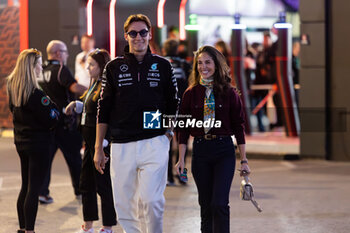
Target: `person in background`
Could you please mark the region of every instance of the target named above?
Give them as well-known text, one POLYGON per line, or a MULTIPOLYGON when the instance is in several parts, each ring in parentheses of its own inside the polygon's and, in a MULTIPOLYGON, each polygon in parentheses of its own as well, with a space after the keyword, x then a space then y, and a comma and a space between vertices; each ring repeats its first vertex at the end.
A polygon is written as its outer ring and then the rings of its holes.
POLYGON ((174 39, 178 41, 179 41, 179 31, 178 27, 174 26, 170 26, 168 32, 168 39, 174 39))
POLYGON ((41 52, 35 49, 26 49, 21 52, 18 58, 14 69, 7 79, 7 91, 9 98, 9 107, 13 115, 14 135, 14 140, 18 154, 20 158, 21 172, 21 187, 17 202, 17 211, 20 229, 17 233, 32 233, 34 230, 38 207, 38 197, 48 169, 50 161, 50 146, 53 140, 53 130, 58 121, 59 113, 55 104, 39 88, 36 79, 42 75, 42 57, 41 52))
MULTIPOLYGON (((292 53, 292 62, 293 80, 293 84, 299 84, 299 79, 300 61, 299 55, 300 51, 300 43, 299 41, 295 41, 293 44, 292 53)), ((299 89, 295 89, 295 97, 297 105, 298 107, 299 105, 299 89)))
POLYGON ((188 61, 189 58, 188 53, 189 53, 188 48, 188 41, 180 41, 178 47, 177 55, 181 58, 184 59, 188 61))
MULTIPOLYGON (((177 51, 179 43, 177 39, 169 39, 164 42, 162 49, 162 53, 165 58, 169 60, 172 66, 174 71, 174 75, 176 78, 178 89, 178 97, 181 101, 183 93, 184 93, 188 86, 188 79, 191 69, 191 65, 185 60, 177 56, 177 51)), ((176 137, 171 141, 169 153, 168 170, 168 177, 167 186, 174 186, 175 182, 173 172, 173 153, 172 146, 173 148, 173 143, 176 138, 176 137)), ((184 185, 187 183, 184 182, 177 176, 180 183, 184 185)))
POLYGON ((95 41, 94 37, 93 37, 86 34, 82 36, 80 44, 82 51, 76 56, 75 61, 75 78, 79 84, 87 88, 89 87, 90 83, 90 78, 89 74, 87 70, 87 58, 90 52, 94 51, 95 41))
MULTIPOLYGON (((269 30, 263 33, 263 44, 262 42, 263 49, 257 53, 256 63, 255 76, 254 84, 258 85, 269 84, 273 84, 277 83, 275 53, 276 55, 276 44, 277 43, 273 44, 269 30)), ((252 100, 252 106, 254 107, 260 103, 265 97, 268 93, 267 89, 263 90, 254 90, 252 100)), ((256 113, 257 116, 259 131, 264 133, 265 129, 262 119, 265 114, 273 109, 268 109, 267 105, 266 105, 256 113)), ((272 122, 272 119, 270 119, 270 127, 272 128, 278 125, 281 125, 281 118, 278 112, 283 109, 279 107, 276 110, 276 116, 277 122, 272 122)), ((280 105, 277 105, 280 98, 278 93, 275 93, 273 97, 273 101, 276 107, 280 105)))
MULTIPOLYGON (((245 75, 247 90, 250 96, 250 102, 253 110, 257 105, 258 105, 261 100, 261 98, 256 97, 255 92, 256 91, 251 89, 251 85, 255 83, 256 75, 255 76, 256 70, 256 56, 255 58, 256 53, 255 49, 252 48, 249 44, 247 39, 245 39, 245 46, 246 44, 244 51, 244 65, 245 75)), ((256 114, 257 124, 259 132, 265 132, 265 127, 263 123, 264 109, 260 109, 256 114)))
POLYGON ((184 115, 192 115, 191 119, 201 120, 204 122, 209 120, 221 122, 220 126, 212 127, 209 123, 208 127, 201 127, 181 128, 179 131, 179 159, 175 167, 178 174, 183 173, 184 167, 184 158, 188 139, 190 135, 194 137, 193 145, 192 166, 192 174, 197 187, 201 219, 201 232, 206 233, 230 233, 230 225, 229 194, 235 170, 236 159, 235 150, 231 135, 234 135, 236 139, 241 158, 241 176, 244 170, 248 175, 250 172, 245 150, 244 119, 244 112, 241 100, 234 87, 231 86, 231 78, 229 74, 229 69, 226 63, 225 58, 218 50, 211 46, 202 46, 195 54, 193 66, 193 70, 190 77, 189 87, 184 94, 181 104, 179 114, 184 115))
POLYGON ((103 140, 109 126, 111 134, 111 178, 116 211, 119 223, 126 233, 140 233, 139 199, 142 203, 142 209, 144 213, 147 231, 151 233, 163 233, 163 217, 165 200, 164 193, 166 182, 169 146, 173 135, 172 130, 161 127, 160 118, 162 114, 169 115, 176 115, 178 106, 176 78, 173 74, 173 70, 169 61, 162 57, 152 54, 149 49, 149 41, 152 37, 150 19, 142 14, 135 14, 128 17, 124 24, 124 37, 128 44, 125 49, 124 55, 113 60, 106 65, 102 83, 101 97, 98 103, 98 122, 96 132, 95 154, 94 159, 96 169, 102 174, 105 167, 105 155, 103 151, 103 140))
POLYGON ((49 187, 52 161, 58 148, 61 150, 69 168, 75 195, 80 199, 79 182, 81 166, 82 161, 80 151, 82 144, 81 136, 77 129, 77 120, 75 115, 71 116, 64 115, 63 112, 64 108, 73 100, 75 100, 75 95, 81 96, 87 88, 77 83, 66 64, 68 57, 68 52, 67 47, 64 42, 57 40, 52 40, 47 46, 48 59, 43 66, 43 77, 37 80, 43 91, 57 104, 61 117, 57 126, 54 137, 54 142, 52 145, 52 152, 50 158, 50 163, 48 172, 41 192, 39 198, 40 203, 45 204, 53 203, 53 199, 49 194, 49 187))
POLYGON ((227 65, 230 67, 230 60, 231 52, 229 46, 227 45, 225 41, 221 40, 220 40, 216 42, 214 46, 216 49, 224 55, 227 65))
MULTIPOLYGON (((82 115, 80 128, 85 144, 85 148, 80 178, 80 191, 82 194, 82 199, 84 222, 81 229, 76 233, 94 233, 93 221, 98 220, 97 193, 101 197, 102 219, 103 226, 99 231, 99 233, 112 233, 112 226, 117 225, 110 176, 110 162, 107 160, 105 167, 104 174, 101 174, 95 169, 93 160, 96 131, 97 101, 100 94, 102 83, 102 75, 105 65, 110 61, 110 57, 107 51, 103 49, 96 49, 87 56, 87 67, 91 80, 89 90, 85 92, 81 98, 81 101, 72 101, 66 108, 65 114, 70 115, 74 112, 82 115)), ((108 139, 105 142, 106 145, 105 150, 108 155, 109 153, 108 139)))
MULTIPOLYGON (((278 48, 278 39, 274 42, 272 41, 270 31, 266 31, 264 34, 263 47, 264 45, 264 65, 268 80, 268 84, 277 84, 277 65, 276 56, 278 48)), ((278 88, 276 92, 273 96, 273 103, 275 106, 276 122, 270 122, 270 129, 277 128, 277 130, 285 125, 285 124, 282 99, 281 98, 280 90, 278 88)), ((275 27, 271 27, 271 33, 277 36, 278 31, 275 27)))

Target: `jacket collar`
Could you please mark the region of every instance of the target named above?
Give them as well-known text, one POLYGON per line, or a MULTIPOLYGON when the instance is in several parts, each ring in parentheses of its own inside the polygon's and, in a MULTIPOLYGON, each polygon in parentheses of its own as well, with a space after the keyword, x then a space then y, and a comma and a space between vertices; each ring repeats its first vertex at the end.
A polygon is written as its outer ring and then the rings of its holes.
MULTIPOLYGON (((133 63, 139 64, 138 63, 138 62, 134 54, 129 52, 129 45, 126 45, 124 49, 124 54, 127 59, 128 60, 133 63)), ((144 62, 149 60, 149 59, 152 55, 151 51, 149 46, 148 45, 147 51, 144 57, 143 62, 144 64, 144 62)))

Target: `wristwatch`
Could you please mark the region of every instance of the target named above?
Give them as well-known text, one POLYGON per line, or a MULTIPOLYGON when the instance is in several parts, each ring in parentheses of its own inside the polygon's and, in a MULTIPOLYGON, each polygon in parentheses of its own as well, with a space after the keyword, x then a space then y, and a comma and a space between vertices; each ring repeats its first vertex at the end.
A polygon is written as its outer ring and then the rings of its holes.
POLYGON ((246 164, 244 163, 248 164, 248 161, 246 160, 241 160, 240 163, 242 164, 246 164))
POLYGON ((166 131, 166 134, 169 134, 172 138, 174 136, 174 132, 173 131, 169 129, 169 130, 166 131))

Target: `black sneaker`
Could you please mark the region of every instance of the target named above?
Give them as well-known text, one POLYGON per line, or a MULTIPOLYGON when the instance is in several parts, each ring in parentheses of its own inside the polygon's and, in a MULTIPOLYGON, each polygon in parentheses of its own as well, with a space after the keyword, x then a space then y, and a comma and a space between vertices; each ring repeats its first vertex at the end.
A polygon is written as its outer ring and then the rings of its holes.
POLYGON ((48 195, 44 196, 40 195, 39 198, 39 202, 42 204, 49 204, 53 203, 53 198, 48 195))

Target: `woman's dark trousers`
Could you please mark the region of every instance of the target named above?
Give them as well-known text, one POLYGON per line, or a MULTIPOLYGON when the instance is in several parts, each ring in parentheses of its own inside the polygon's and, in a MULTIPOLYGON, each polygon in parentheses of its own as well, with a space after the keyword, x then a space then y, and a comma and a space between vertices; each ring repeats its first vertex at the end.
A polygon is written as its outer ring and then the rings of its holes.
POLYGON ((97 192, 101 199, 102 218, 102 222, 104 226, 112 226, 117 224, 111 185, 110 174, 110 162, 108 161, 105 166, 104 173, 103 175, 98 172, 95 168, 93 160, 94 153, 95 137, 95 128, 86 127, 82 127, 82 133, 85 143, 85 147, 84 156, 82 164, 81 174, 80 179, 80 190, 82 194, 82 198, 83 210, 84 221, 93 221, 98 220, 98 215, 97 192))
POLYGON ((18 197, 17 204, 17 210, 19 222, 20 229, 34 230, 34 227, 37 214, 38 206, 38 197, 45 179, 48 169, 50 161, 50 142, 44 142, 40 143, 36 142, 29 142, 27 143, 17 143, 16 148, 20 158, 21 168, 21 174, 22 180, 21 189, 18 197))
POLYGON ((231 137, 227 136, 228 137, 219 137, 213 140, 206 140, 202 138, 195 138, 193 144, 192 173, 198 190, 199 202, 201 213, 201 232, 206 233, 230 233, 230 227, 229 194, 235 170, 235 160, 236 162, 234 147, 231 137))

